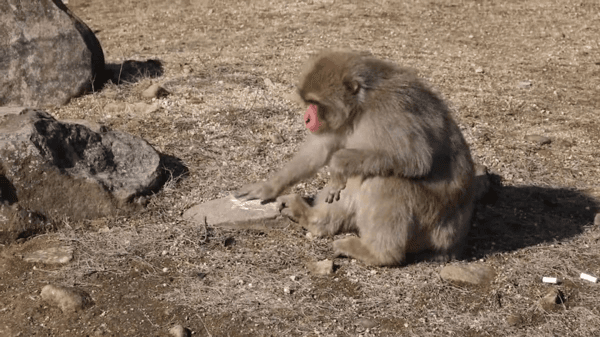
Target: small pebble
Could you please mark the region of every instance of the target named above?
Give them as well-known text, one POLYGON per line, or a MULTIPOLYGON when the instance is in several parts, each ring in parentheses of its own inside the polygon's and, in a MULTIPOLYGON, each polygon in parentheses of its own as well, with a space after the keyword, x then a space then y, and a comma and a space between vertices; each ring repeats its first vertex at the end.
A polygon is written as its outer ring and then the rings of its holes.
POLYGON ((169 331, 170 334, 174 337, 189 337, 192 335, 191 334, 190 330, 180 325, 174 325, 169 331))
POLYGON ((594 221, 594 225, 599 226, 600 226, 600 213, 597 213, 595 216, 594 221))
POLYGON ((560 293, 558 289, 554 288, 550 288, 546 294, 541 300, 541 303, 544 304, 548 305, 553 304, 560 303, 560 293))
POLYGON ((332 273, 333 273, 333 261, 327 259, 322 261, 311 263, 308 266, 309 270, 314 274, 319 275, 328 275, 332 273))
POLYGON ((289 294, 291 293, 291 291, 289 287, 284 287, 284 293, 289 294))
POLYGON ((278 134, 280 133, 271 133, 270 136, 271 142, 275 144, 280 144, 284 142, 283 138, 278 134))
POLYGON ((526 135, 525 138, 528 141, 539 143, 541 145, 549 144, 551 143, 551 139, 550 138, 539 135, 534 135, 526 135))
POLYGON ((361 326, 366 329, 371 329, 377 326, 378 324, 376 320, 365 318, 361 318, 357 320, 356 324, 361 326))
POLYGON ((161 270, 165 273, 168 272, 168 268, 166 267, 161 270))
POLYGON ((477 67, 475 70, 476 73, 484 73, 484 71, 482 67, 477 67))
POLYGON ((516 326, 522 323, 522 318, 520 315, 516 314, 511 314, 513 315, 509 315, 506 319, 507 323, 511 326, 516 326))
POLYGON ((272 81, 268 78, 264 78, 264 82, 266 86, 270 88, 274 87, 274 85, 272 81))
POLYGON ((155 98, 163 96, 166 96, 169 92, 163 88, 158 84, 155 83, 142 92, 142 96, 146 98, 155 98))
POLYGON ((532 87, 532 82, 530 81, 520 81, 518 85, 519 88, 524 89, 528 89, 532 87))
POLYGON ((59 307, 64 312, 62 313, 75 312, 85 308, 92 303, 92 302, 88 294, 78 289, 59 286, 47 285, 41 289, 41 298, 49 304, 59 307))

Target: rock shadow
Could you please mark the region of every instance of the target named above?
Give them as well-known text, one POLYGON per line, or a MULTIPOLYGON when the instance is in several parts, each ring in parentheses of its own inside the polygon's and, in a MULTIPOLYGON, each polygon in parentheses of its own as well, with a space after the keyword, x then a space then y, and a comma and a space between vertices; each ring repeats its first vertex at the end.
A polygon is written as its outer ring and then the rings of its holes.
POLYGON ((183 179, 187 177, 189 173, 189 169, 185 165, 181 159, 176 157, 161 153, 160 154, 160 165, 162 173, 163 179, 159 186, 151 192, 155 193, 159 191, 166 184, 170 182, 176 183, 183 179))
POLYGON ((3 167, 0 163, 0 207, 5 204, 11 205, 18 201, 16 188, 14 186, 9 180, 6 176, 3 167))
POLYGON ((590 226, 593 222, 595 213, 600 209, 599 201, 579 191, 566 188, 552 188, 533 186, 502 186, 495 184, 488 195, 488 203, 479 205, 469 234, 467 247, 465 251, 465 258, 481 258, 491 253, 502 252, 508 252, 538 244, 558 242, 571 238, 583 232, 586 226, 590 226))
POLYGON ((162 76, 164 72, 163 63, 159 60, 153 59, 149 59, 145 61, 141 61, 127 60, 120 64, 112 63, 108 63, 105 65, 104 78, 103 84, 108 83, 109 81, 115 84, 130 83, 134 83, 144 78, 154 78, 162 76))

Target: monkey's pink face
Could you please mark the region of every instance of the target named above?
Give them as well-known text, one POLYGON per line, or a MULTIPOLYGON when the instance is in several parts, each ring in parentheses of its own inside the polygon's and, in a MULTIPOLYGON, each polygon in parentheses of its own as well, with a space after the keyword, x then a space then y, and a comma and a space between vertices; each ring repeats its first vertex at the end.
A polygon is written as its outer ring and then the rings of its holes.
POLYGON ((306 127, 312 132, 316 132, 318 131, 321 124, 318 119, 318 109, 317 105, 311 104, 308 108, 306 112, 305 111, 304 119, 306 127))

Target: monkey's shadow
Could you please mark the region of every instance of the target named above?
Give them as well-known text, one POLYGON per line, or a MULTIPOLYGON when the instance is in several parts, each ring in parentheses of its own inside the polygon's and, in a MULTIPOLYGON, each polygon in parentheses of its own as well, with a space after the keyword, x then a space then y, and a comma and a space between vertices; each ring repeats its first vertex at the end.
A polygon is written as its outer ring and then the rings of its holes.
POLYGON ((561 188, 549 188, 533 186, 504 186, 494 185, 488 195, 488 200, 478 205, 471 230, 468 237, 468 242, 464 258, 481 258, 491 253, 513 251, 518 249, 543 243, 549 243, 561 241, 571 238, 583 232, 585 227, 591 225, 600 205, 598 201, 580 192, 571 189, 561 188))

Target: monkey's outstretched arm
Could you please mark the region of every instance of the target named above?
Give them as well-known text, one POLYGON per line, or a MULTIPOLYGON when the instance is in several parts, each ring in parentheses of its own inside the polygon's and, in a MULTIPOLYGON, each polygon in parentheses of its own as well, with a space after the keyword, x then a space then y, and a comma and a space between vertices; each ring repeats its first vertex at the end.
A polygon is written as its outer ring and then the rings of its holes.
POLYGON ((300 150, 290 162, 289 162, 269 180, 244 186, 234 194, 237 198, 245 200, 259 199, 266 200, 272 200, 279 196, 285 188, 313 175, 322 167, 328 163, 332 155, 339 147, 339 137, 332 135, 321 135, 317 136, 310 134, 300 150))

